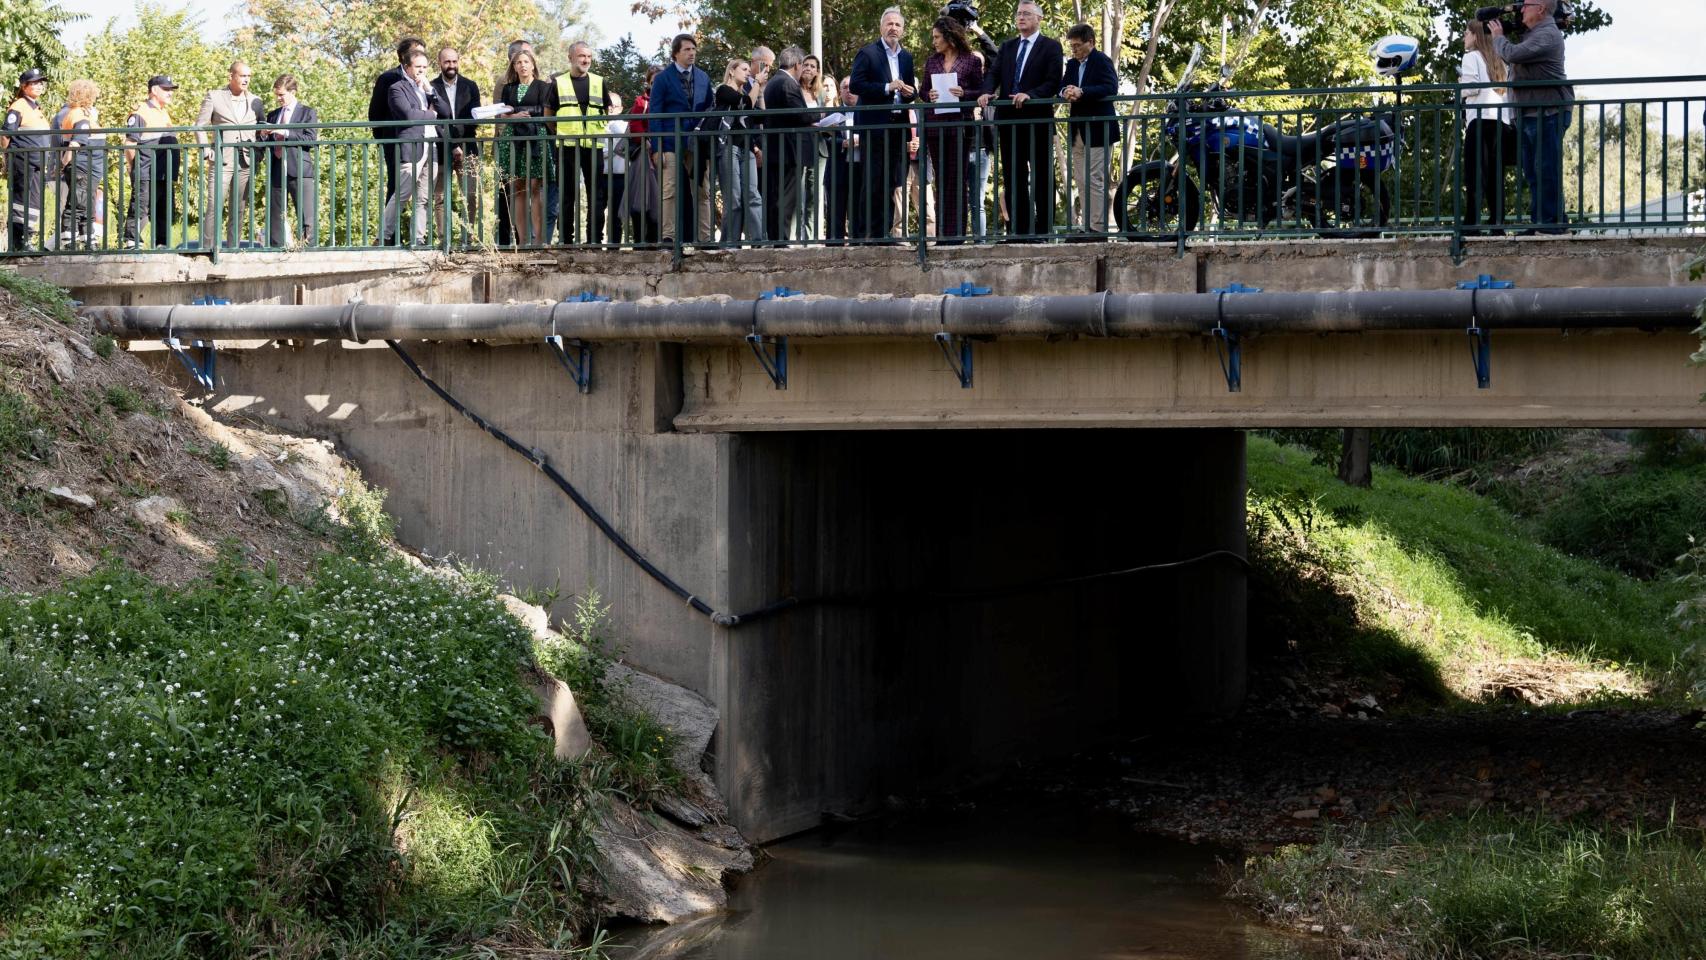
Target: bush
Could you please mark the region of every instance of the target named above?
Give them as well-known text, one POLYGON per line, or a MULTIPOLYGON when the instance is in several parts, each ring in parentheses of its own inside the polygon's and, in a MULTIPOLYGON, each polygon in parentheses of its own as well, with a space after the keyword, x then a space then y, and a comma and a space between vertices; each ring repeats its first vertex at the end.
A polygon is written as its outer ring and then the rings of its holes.
MULTIPOLYGON (((1555 447, 1562 439, 1564 431, 1554 429, 1475 428, 1430 428, 1426 429, 1376 429, 1371 431, 1370 453, 1373 463, 1390 466, 1414 476, 1433 476, 1459 473, 1506 460, 1522 459, 1555 447)), ((1310 450, 1315 463, 1336 468, 1342 452, 1342 431, 1334 429, 1277 429, 1257 432, 1281 443, 1310 450)))
POLYGON ((682 773, 671 760, 678 736, 632 704, 624 684, 609 670, 617 651, 609 634, 608 608, 595 590, 590 589, 576 600, 574 613, 557 640, 535 645, 535 656, 541 666, 573 689, 591 735, 610 753, 614 761, 613 778, 635 801, 644 801, 681 785, 682 773))
POLYGON ((1706 468, 1641 468, 1625 474, 1584 478, 1567 489, 1535 519, 1546 541, 1571 554, 1595 559, 1641 577, 1650 577, 1671 569, 1677 557, 1689 549, 1689 536, 1706 529, 1706 468))
POLYGON ((115 413, 122 414, 133 412, 141 409, 144 405, 143 399, 134 389, 121 385, 111 385, 104 391, 103 402, 113 409, 115 413))
POLYGON ((529 636, 497 603, 393 560, 372 564, 341 555, 325 559, 305 585, 293 586, 222 561, 207 581, 167 589, 115 567, 40 597, 0 597, 0 715, 7 717, 7 749, 0 752, 0 955, 69 956, 446 955, 474 942, 569 945, 586 913, 575 884, 587 874, 595 769, 552 761, 547 739, 528 722, 539 707, 523 678, 529 636))

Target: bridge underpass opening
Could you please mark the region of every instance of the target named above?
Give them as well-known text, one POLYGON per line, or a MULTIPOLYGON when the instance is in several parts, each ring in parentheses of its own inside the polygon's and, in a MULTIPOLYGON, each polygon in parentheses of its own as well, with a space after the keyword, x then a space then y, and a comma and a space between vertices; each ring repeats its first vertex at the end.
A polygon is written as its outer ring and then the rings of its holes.
POLYGON ((1071 753, 1111 733, 1234 711, 1244 694, 1244 434, 1228 430, 989 430, 983 431, 766 433, 735 435, 729 475, 729 600, 742 610, 785 596, 843 598, 843 602, 805 605, 725 633, 718 759, 731 806, 768 836, 816 826, 825 812, 870 809, 887 796, 950 787, 1040 755, 1071 753), (1105 577, 1099 574, 1194 558, 1196 563, 1105 577))

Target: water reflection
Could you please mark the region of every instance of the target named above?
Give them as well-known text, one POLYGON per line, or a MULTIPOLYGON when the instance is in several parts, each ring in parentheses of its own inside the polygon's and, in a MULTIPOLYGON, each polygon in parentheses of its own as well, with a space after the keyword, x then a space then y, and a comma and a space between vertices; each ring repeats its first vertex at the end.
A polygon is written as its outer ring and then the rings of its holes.
POLYGON ((1313 945, 1263 927, 1222 899, 1212 876, 1217 850, 1133 834, 1126 822, 1108 815, 988 813, 882 821, 821 831, 771 846, 771 859, 733 891, 730 913, 685 925, 627 934, 613 954, 619 960, 721 960, 917 958, 979 960, 1078 958, 1097 960, 1293 960, 1327 955, 1313 945))

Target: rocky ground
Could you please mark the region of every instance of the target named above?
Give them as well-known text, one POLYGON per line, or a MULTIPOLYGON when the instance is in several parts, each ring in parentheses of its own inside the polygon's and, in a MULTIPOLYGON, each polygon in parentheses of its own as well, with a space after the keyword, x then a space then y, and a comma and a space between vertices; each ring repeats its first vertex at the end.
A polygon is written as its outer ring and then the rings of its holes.
MULTIPOLYGON (((1541 710, 1505 699, 1466 709, 1429 710, 1382 702, 1383 695, 1282 665, 1259 668, 1250 701, 1237 718, 1206 724, 1186 723, 1027 772, 1011 789, 1077 792, 1096 805, 1123 811, 1143 830, 1262 853, 1280 844, 1314 841, 1328 826, 1376 822, 1404 812, 1427 818, 1483 811, 1563 819, 1583 817, 1598 823, 1669 823, 1706 829, 1706 713, 1622 707, 1541 710)), ((1533 682, 1543 690, 1551 677, 1533 682)))
POLYGON ((205 573, 223 544, 233 546, 255 562, 274 562, 286 576, 302 572, 329 544, 312 530, 317 515, 344 481, 346 466, 323 441, 281 436, 217 421, 166 386, 135 358, 109 341, 102 343, 82 319, 68 326, 0 289, 0 401, 4 401, 0 463, 0 590, 39 591, 87 573, 109 556, 158 581, 183 582, 205 573))

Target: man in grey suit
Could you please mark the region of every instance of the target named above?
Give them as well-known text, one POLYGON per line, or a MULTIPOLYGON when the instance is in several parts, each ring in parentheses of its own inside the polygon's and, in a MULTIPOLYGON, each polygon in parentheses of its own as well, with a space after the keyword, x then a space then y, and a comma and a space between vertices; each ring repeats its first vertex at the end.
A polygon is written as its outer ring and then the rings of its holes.
MULTIPOLYGON (((245 217, 252 179, 254 152, 252 146, 231 146, 235 144, 253 144, 256 140, 256 130, 248 129, 222 133, 217 177, 215 173, 216 158, 211 134, 201 130, 195 134, 202 147, 202 159, 207 171, 201 222, 201 244, 204 250, 212 247, 215 215, 218 211, 215 190, 216 183, 229 201, 224 242, 229 246, 236 246, 241 224, 245 217)), ((254 127, 262 117, 262 101, 248 92, 253 70, 246 62, 239 60, 230 65, 228 86, 211 91, 204 97, 196 123, 198 127, 231 125, 254 127)))

